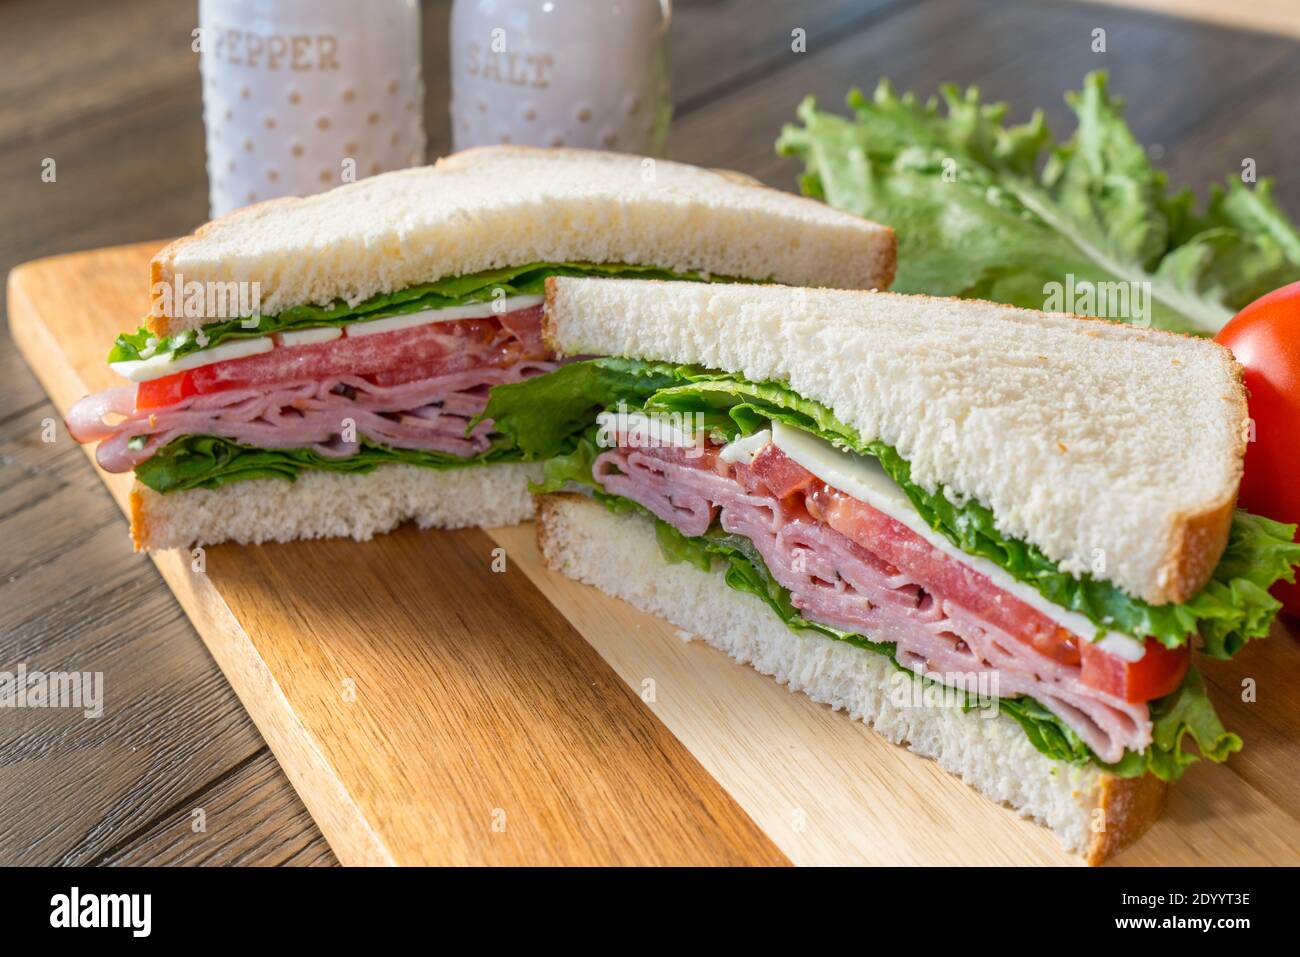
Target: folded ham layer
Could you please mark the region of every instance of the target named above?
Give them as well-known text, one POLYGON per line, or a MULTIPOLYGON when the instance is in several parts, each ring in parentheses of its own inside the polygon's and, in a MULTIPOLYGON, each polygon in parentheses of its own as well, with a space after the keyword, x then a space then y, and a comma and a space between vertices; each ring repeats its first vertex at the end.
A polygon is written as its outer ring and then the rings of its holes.
POLYGON ((1152 726, 1147 704, 1130 702, 1083 684, 1079 665, 1062 663, 1000 626, 999 621, 927 589, 919 582, 925 561, 947 561, 946 556, 898 522, 889 523, 889 534, 900 538, 889 554, 911 556, 895 565, 819 520, 790 499, 777 499, 741 465, 729 465, 712 455, 691 457, 679 449, 618 447, 596 457, 593 477, 607 491, 638 503, 689 537, 703 536, 716 520, 724 531, 750 539, 778 583, 790 592, 794 604, 808 620, 896 645, 900 665, 952 686, 974 678, 1003 698, 1028 695, 1062 719, 1106 763, 1118 762, 1127 748, 1140 752, 1151 743, 1152 726))
POLYGON ((464 335, 466 325, 487 326, 486 320, 446 324, 444 331, 428 328, 358 340, 341 339, 326 345, 279 349, 251 360, 233 360, 205 368, 209 380, 222 380, 217 390, 189 396, 162 408, 137 409, 137 388, 133 384, 84 397, 69 410, 66 426, 78 442, 99 441, 95 458, 106 471, 121 472, 135 468, 177 437, 212 436, 259 448, 306 448, 328 458, 344 458, 359 451, 362 439, 394 448, 444 452, 466 458, 484 452, 491 444, 492 423, 486 419, 469 431, 469 422, 484 410, 490 388, 554 370, 559 364, 548 358, 537 331, 538 310, 529 310, 493 320, 486 334, 464 335), (340 372, 350 366, 356 374, 340 372))

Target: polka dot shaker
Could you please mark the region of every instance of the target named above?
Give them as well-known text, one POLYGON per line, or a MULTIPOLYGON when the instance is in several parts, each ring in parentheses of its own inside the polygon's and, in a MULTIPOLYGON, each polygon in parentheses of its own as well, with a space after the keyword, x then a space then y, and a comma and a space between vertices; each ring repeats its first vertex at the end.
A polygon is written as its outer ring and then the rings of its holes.
POLYGON ((594 148, 653 155, 663 154, 671 113, 666 44, 671 0, 454 0, 451 23, 452 137, 456 149, 500 143, 594 148))
POLYGON ((415 0, 199 0, 199 39, 211 215, 280 196, 314 194, 373 174, 425 163, 419 7, 415 0))

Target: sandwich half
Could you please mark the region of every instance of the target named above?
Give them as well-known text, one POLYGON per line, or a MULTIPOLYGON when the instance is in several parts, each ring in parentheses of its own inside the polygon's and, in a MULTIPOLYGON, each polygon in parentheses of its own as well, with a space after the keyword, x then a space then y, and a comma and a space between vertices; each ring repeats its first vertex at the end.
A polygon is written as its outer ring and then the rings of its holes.
POLYGON ((864 292, 560 278, 549 281, 542 339, 557 356, 597 356, 494 391, 485 413, 532 458, 546 461, 537 523, 540 547, 548 565, 655 614, 794 689, 852 715, 1051 830, 1093 864, 1135 839, 1158 814, 1165 787, 1199 756, 1221 762, 1242 743, 1221 725, 1193 661, 1194 654, 1225 658, 1266 632, 1279 606, 1267 590, 1300 560, 1293 528, 1235 509, 1248 417, 1240 369, 1227 350, 1207 340, 984 303, 864 292))
POLYGON ((110 472, 135 471, 131 533, 138 549, 330 536, 369 537, 408 520, 441 527, 508 524, 531 516, 528 482, 541 473, 484 420, 471 427, 491 388, 554 370, 558 363, 539 336, 543 283, 548 277, 625 275, 713 283, 744 281, 871 288, 889 286, 894 270, 894 239, 890 229, 731 174, 620 154, 502 147, 467 151, 434 165, 371 178, 313 197, 274 200, 232 213, 163 249, 152 261, 152 309, 144 327, 117 337, 108 364, 129 383, 83 399, 68 414, 68 429, 79 442, 98 442, 97 461, 110 472))

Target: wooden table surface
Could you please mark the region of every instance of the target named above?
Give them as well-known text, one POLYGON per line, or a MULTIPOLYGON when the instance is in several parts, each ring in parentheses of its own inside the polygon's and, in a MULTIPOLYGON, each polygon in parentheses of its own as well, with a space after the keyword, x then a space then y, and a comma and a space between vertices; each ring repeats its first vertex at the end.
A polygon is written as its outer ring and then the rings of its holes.
MULTIPOLYGON (((6 326, 0 332, 0 671, 22 662, 31 668, 105 672, 105 712, 99 720, 60 710, 0 709, 0 864, 181 863, 332 864, 334 856, 151 562, 128 551, 126 523, 79 450, 68 441, 41 442, 42 422, 56 414, 12 345, 6 326), (195 831, 195 810, 202 809, 207 828, 195 831)), ((1253 157, 1261 174, 1278 176, 1277 197, 1293 216, 1300 215, 1300 139, 1294 135, 1294 100, 1300 89, 1300 43, 1285 36, 1242 32, 1108 6, 1026 0, 677 0, 671 49, 676 115, 669 149, 674 159, 739 170, 792 190, 798 166, 773 154, 772 141, 807 92, 837 108, 848 88, 888 74, 899 88, 930 93, 941 82, 978 83, 990 97, 1011 101, 1014 120, 1042 105, 1054 130, 1073 128, 1060 95, 1093 67, 1109 67, 1139 139, 1156 146, 1174 182, 1201 189, 1253 157), (1095 27, 1107 29, 1108 53, 1090 52, 1095 27), (790 50, 794 28, 806 30, 807 53, 790 50)), ((0 272, 43 255, 186 233, 207 217, 197 57, 189 50, 195 4, 175 1, 0 0, 0 272), (47 156, 57 161, 57 182, 42 183, 40 165, 47 156)), ((425 2, 423 23, 430 156, 448 152, 447 2, 425 2)))

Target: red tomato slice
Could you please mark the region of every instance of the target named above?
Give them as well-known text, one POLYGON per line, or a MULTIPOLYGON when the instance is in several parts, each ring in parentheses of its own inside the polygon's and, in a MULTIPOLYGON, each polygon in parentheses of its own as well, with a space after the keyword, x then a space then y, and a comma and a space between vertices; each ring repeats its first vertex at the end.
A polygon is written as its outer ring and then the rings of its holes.
POLYGON ((1144 658, 1136 662, 1129 662, 1108 653, 1090 643, 1083 643, 1081 679, 1084 684, 1104 692, 1121 697, 1130 702, 1142 702, 1157 699, 1175 691, 1181 684, 1190 663, 1190 644, 1171 650, 1153 638, 1146 638, 1144 658))
POLYGON ((186 371, 139 383, 136 392, 136 410, 143 410, 167 407, 197 393, 193 383, 191 372, 186 371))
MULTIPOLYGON (((1239 503, 1244 508, 1285 523, 1300 523, 1300 470, 1296 470, 1296 450, 1300 445, 1300 281, 1271 292, 1242 309, 1221 331, 1215 340, 1229 348, 1245 369, 1244 380, 1249 393, 1249 413, 1254 423, 1253 440, 1247 446, 1239 503)), ((1277 583, 1271 591, 1289 613, 1300 615, 1300 584, 1277 583)))

